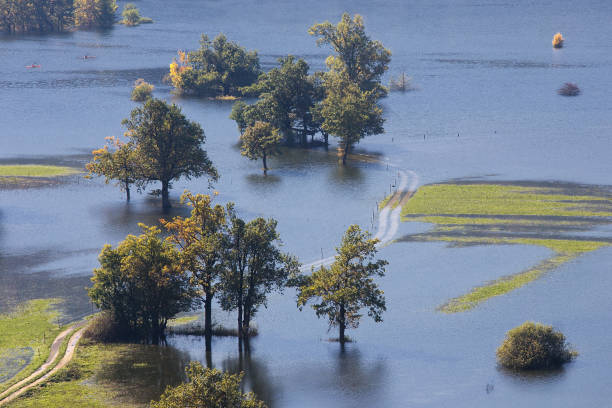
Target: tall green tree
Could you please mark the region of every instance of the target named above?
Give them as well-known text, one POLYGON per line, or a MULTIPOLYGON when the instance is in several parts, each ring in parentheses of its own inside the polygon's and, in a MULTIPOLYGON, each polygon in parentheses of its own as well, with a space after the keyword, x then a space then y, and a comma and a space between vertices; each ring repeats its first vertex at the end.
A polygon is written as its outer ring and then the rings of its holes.
POLYGON ((278 247, 279 236, 276 230, 277 222, 272 219, 257 218, 247 223, 233 214, 230 219, 229 241, 226 254, 227 260, 227 266, 223 282, 223 288, 220 299, 222 308, 226 310, 238 310, 238 330, 240 338, 248 339, 249 334, 250 322, 260 306, 266 304, 268 294, 275 290, 282 291, 291 277, 296 276, 299 270, 299 265, 296 258, 280 251, 278 247))
POLYGON ((86 164, 86 168, 89 174, 85 177, 91 178, 95 175, 100 176, 104 176, 107 184, 114 179, 126 193, 126 199, 130 202, 130 186, 135 184, 139 190, 143 187, 142 168, 139 162, 139 158, 132 142, 122 142, 118 137, 108 137, 106 145, 102 148, 92 152, 93 157, 91 162, 86 164))
POLYGON ((299 288, 297 303, 300 310, 311 300, 315 302, 311 305, 318 317, 327 317, 330 327, 335 326, 339 327, 339 340, 342 345, 346 341, 345 332, 346 328, 357 328, 362 316, 361 309, 367 308, 369 316, 377 322, 382 321, 382 314, 386 309, 384 294, 375 282, 374 277, 383 277, 387 260, 375 260, 377 239, 371 239, 369 232, 362 232, 358 225, 351 225, 344 235, 333 264, 329 268, 324 266, 311 274, 299 288))
POLYGON ((168 387, 158 402, 152 401, 151 408, 247 408, 266 408, 265 403, 257 399, 254 393, 242 393, 241 388, 241 383, 244 373, 236 374, 225 373, 215 369, 204 368, 199 362, 193 362, 185 369, 189 381, 174 387, 168 387))
POLYGON ((207 35, 202 34, 199 49, 185 54, 179 52, 179 60, 174 60, 170 67, 170 79, 174 86, 179 92, 201 96, 218 96, 241 95, 240 88, 253 84, 257 79, 261 71, 259 63, 259 58, 256 51, 248 51, 235 42, 228 41, 225 35, 221 34, 211 41, 207 35))
POLYGON ((280 154, 279 146, 282 140, 281 133, 269 123, 257 121, 254 125, 247 127, 245 131, 240 137, 241 145, 241 154, 252 160, 262 159, 263 163, 263 169, 264 173, 268 170, 267 163, 267 157, 280 154))
POLYGON ((159 99, 150 98, 140 107, 135 108, 131 113, 131 117, 122 122, 127 128, 126 134, 134 144, 139 160, 142 165, 144 178, 148 181, 160 181, 162 185, 161 193, 162 199, 162 207, 166 209, 170 208, 169 193, 170 183, 182 177, 189 179, 193 177, 199 177, 206 174, 212 180, 218 180, 218 174, 202 145, 205 141, 204 132, 198 123, 190 121, 183 115, 179 107, 174 104, 170 105, 159 99))
POLYGON ((73 4, 72 0, 56 0, 52 1, 44 0, 0 0, 0 31, 9 33, 22 32, 38 32, 61 31, 65 30, 73 21, 73 4))
MULTIPOLYGON (((172 221, 161 220, 162 225, 171 233, 169 239, 180 247, 180 257, 182 265, 191 273, 191 281, 194 286, 198 287, 202 294, 204 302, 205 318, 205 333, 207 350, 210 350, 210 343, 212 335, 212 304, 219 285, 225 263, 224 252, 226 248, 227 213, 225 208, 218 204, 212 207, 212 198, 208 195, 199 194, 195 195, 187 191, 182 195, 181 200, 193 208, 189 218, 174 217, 172 221)), ((233 205, 228 203, 227 210, 232 211, 233 205)))
POLYGON ((108 311, 119 332, 131 339, 142 339, 156 344, 163 337, 168 319, 180 312, 190 310, 193 302, 194 294, 189 283, 189 277, 179 261, 179 254, 172 243, 161 238, 159 228, 139 224, 143 232, 140 236, 129 235, 114 248, 106 244, 99 255, 100 267, 93 270, 92 285, 88 293, 94 304, 103 311, 108 311))
POLYGON ((326 77, 325 83, 327 94, 321 104, 318 112, 323 122, 321 127, 323 131, 339 138, 339 149, 342 165, 346 164, 347 157, 352 147, 363 138, 367 136, 382 133, 384 120, 382 114, 382 109, 377 103, 376 90, 363 91, 358 85, 351 81, 343 74, 331 72, 326 77))
POLYGON ((336 26, 328 21, 313 25, 309 30, 309 34, 316 36, 318 45, 328 44, 334 49, 335 55, 330 56, 326 62, 331 71, 344 74, 352 82, 358 85, 362 91, 375 91, 375 96, 380 97, 386 95, 386 90, 381 84, 381 77, 388 68, 392 53, 382 45, 379 41, 371 40, 366 33, 363 18, 357 14, 351 19, 349 13, 344 13, 336 26))

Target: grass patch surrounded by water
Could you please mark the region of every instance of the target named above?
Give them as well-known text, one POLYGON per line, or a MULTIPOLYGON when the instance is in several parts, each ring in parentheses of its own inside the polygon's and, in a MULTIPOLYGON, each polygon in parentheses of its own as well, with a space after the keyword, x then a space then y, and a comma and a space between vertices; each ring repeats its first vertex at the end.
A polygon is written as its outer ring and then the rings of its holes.
POLYGON ((505 294, 529 283, 551 270, 584 254, 611 244, 609 238, 566 237, 566 231, 587 231, 595 226, 612 223, 612 197, 609 192, 592 188, 592 194, 583 186, 575 187, 565 185, 553 186, 530 186, 506 184, 468 183, 463 184, 434 184, 421 187, 417 192, 402 208, 402 220, 408 221, 430 222, 436 226, 432 231, 407 237, 402 240, 433 241, 448 242, 458 246, 479 245, 501 245, 514 244, 543 246, 554 252, 551 257, 530 268, 519 273, 503 277, 476 287, 464 295, 451 299, 437 309, 443 312, 454 313, 469 310, 488 299, 505 294))
POLYGON ((0 384, 0 392, 4 391, 13 384, 28 376, 44 363, 48 357, 51 344, 61 330, 58 326, 56 320, 60 313, 53 308, 61 301, 57 299, 38 299, 27 302, 9 314, 0 315, 0 362, 4 361, 6 365, 0 365, 0 376, 7 379, 0 384), (29 359, 20 359, 16 361, 11 357, 20 351, 26 349, 32 350, 29 359))
POLYGON ((0 165, 0 177, 55 177, 75 174, 80 172, 78 169, 64 166, 42 165, 0 165))
POLYGON ((563 194, 551 187, 529 187, 513 185, 489 184, 434 184, 421 187, 402 209, 402 217, 408 221, 410 216, 455 216, 459 214, 467 214, 471 216, 521 216, 612 217, 612 200, 607 197, 563 194))

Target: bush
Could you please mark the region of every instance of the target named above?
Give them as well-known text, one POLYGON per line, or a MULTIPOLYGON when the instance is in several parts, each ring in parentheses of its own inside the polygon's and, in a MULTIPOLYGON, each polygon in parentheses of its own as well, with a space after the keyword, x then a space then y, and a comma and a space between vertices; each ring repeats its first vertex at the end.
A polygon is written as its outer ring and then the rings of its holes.
POLYGON ((528 321, 517 327, 507 332, 506 338, 496 353, 499 364, 505 368, 527 370, 556 368, 570 361, 577 356, 577 352, 570 349, 566 342, 565 337, 562 333, 556 331, 550 326, 545 325, 528 321))
POLYGON ((141 78, 140 78, 135 81, 134 86, 131 97, 131 100, 141 102, 147 100, 151 95, 154 88, 153 84, 148 83, 141 78))
POLYGON ((557 91, 559 95, 566 96, 575 96, 579 95, 581 91, 577 85, 573 83, 566 83, 557 91))
POLYGON ((102 342, 107 343, 120 341, 124 339, 120 329, 114 322, 109 312, 101 312, 92 319, 84 333, 84 338, 97 342, 102 342))
POLYGON ((554 48, 561 48, 563 47, 564 39, 561 33, 556 33, 553 38, 552 43, 552 44, 554 48))
POLYGON ((135 5, 131 3, 127 3, 124 7, 122 14, 123 20, 119 23, 129 26, 136 26, 140 24, 151 23, 154 21, 150 18, 146 17, 141 17, 138 10, 135 5))

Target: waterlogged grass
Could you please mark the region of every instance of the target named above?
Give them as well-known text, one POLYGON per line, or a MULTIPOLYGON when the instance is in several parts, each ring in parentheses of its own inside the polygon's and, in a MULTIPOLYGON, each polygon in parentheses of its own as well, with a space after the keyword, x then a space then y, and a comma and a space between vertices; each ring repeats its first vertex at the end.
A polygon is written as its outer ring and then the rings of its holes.
MULTIPOLYGON (((4 391, 13 384, 28 376, 47 360, 52 342, 61 330, 55 321, 60 314, 53 308, 61 301, 57 299, 37 299, 20 306, 10 314, 0 315, 0 357, 9 358, 14 351, 25 348, 32 348, 33 354, 29 363, 23 365, 16 375, 4 382, 0 383, 0 392, 4 391)), ((15 370, 15 367, 0 367, 0 377, 4 370, 15 370)))
POLYGON ((80 171, 75 168, 61 166, 43 165, 0 165, 0 177, 51 177, 64 176, 79 173, 80 171))
POLYGON ((581 255, 609 245, 609 239, 573 239, 563 236, 563 232, 569 230, 580 230, 585 231, 594 226, 612 222, 612 198, 608 193, 593 190, 593 195, 584 194, 585 188, 580 189, 581 194, 571 194, 571 188, 555 187, 529 187, 514 185, 484 184, 435 184, 423 187, 402 207, 402 220, 407 221, 429 222, 436 226, 431 232, 412 236, 411 240, 448 242, 457 245, 503 245, 514 244, 543 246, 555 252, 550 258, 527 270, 480 285, 463 295, 450 300, 437 309, 443 312, 454 313, 469 310, 490 298, 508 293, 535 280, 545 273, 581 255))
POLYGON ((68 365, 56 374, 47 382, 30 390, 7 406, 13 408, 27 408, 44 407, 49 408, 82 407, 100 408, 120 406, 125 407, 137 406, 123 400, 118 406, 115 400, 119 392, 108 384, 98 383, 95 378, 97 372, 101 370, 104 362, 117 357, 123 352, 127 352, 130 346, 117 344, 111 345, 89 343, 83 339, 77 349, 76 354, 68 365))
POLYGON ((586 195, 572 195, 550 193, 556 189, 547 187, 531 187, 489 184, 436 184, 421 187, 402 209, 402 215, 406 220, 410 216, 453 216, 466 214, 476 216, 541 216, 574 217, 612 217, 612 202, 611 198, 586 195), (606 205, 611 207, 606 210, 606 205))

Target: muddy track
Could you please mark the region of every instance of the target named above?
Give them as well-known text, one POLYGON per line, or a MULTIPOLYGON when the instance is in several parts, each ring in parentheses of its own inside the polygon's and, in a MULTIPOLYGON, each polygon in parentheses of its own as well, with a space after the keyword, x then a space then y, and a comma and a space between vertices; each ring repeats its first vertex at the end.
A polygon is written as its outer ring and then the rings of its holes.
POLYGON ((53 375, 67 364, 73 357, 77 344, 86 328, 87 321, 82 321, 71 326, 59 334, 54 341, 52 345, 49 357, 45 363, 29 376, 10 387, 0 394, 0 406, 7 404, 28 390, 48 380, 53 375), (62 344, 65 339, 73 330, 77 330, 71 336, 63 358, 53 366, 58 356, 62 344), (46 371, 52 366, 52 367, 47 373, 46 371))

